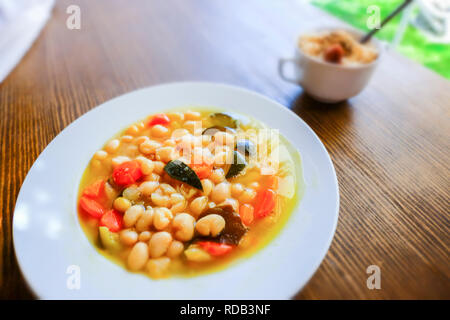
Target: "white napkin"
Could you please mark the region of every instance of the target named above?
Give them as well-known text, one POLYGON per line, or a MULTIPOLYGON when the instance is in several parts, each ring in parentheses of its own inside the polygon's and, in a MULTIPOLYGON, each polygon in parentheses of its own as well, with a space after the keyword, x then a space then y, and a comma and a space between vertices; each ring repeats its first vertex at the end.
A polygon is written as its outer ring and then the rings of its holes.
POLYGON ((54 0, 0 0, 0 84, 18 63, 31 46, 50 16, 54 4, 54 0))

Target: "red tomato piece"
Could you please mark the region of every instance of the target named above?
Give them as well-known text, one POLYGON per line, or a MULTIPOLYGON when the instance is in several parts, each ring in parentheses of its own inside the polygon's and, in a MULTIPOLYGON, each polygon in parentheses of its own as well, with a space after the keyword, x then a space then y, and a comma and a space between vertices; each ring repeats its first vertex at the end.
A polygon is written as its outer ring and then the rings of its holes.
POLYGON ((171 122, 170 121, 169 117, 165 114, 155 114, 151 119, 148 124, 149 126, 160 125, 166 125, 171 122))
POLYGON ((101 180, 98 180, 89 186, 84 189, 83 194, 85 196, 95 199, 100 198, 104 189, 105 181, 101 180))
POLYGON ((100 218, 104 214, 105 210, 102 205, 99 204, 96 200, 89 198, 86 196, 82 196, 80 199, 79 204, 82 209, 92 217, 95 218, 100 218))
POLYGON ((116 167, 113 171, 113 179, 116 184, 120 186, 124 186, 129 185, 134 183, 141 178, 143 174, 141 170, 140 163, 135 160, 131 161, 125 162, 116 167))
POLYGON ((243 223, 247 226, 248 226, 253 222, 254 218, 254 207, 250 204, 244 204, 240 206, 239 210, 239 214, 243 223))
POLYGON ((266 189, 258 192, 254 202, 255 208, 255 217, 260 218, 266 217, 267 216, 271 213, 275 206, 276 198, 276 193, 271 189, 266 189))
POLYGON ((117 232, 121 230, 122 229, 123 221, 122 215, 117 211, 113 209, 112 209, 108 211, 101 217, 100 222, 100 226, 105 226, 112 232, 117 232))
POLYGON ((226 254, 232 250, 233 246, 225 244, 208 241, 205 241, 196 243, 199 245, 206 251, 213 256, 221 256, 226 254))

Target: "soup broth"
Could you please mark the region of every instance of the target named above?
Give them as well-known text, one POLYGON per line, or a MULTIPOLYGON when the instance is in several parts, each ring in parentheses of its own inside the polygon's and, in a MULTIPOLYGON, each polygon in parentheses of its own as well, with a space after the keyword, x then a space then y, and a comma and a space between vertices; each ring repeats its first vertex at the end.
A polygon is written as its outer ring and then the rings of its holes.
POLYGON ((304 189, 300 155, 291 146, 287 140, 258 121, 246 116, 203 109, 173 111, 149 116, 145 120, 136 122, 115 136, 94 154, 84 173, 79 187, 78 212, 81 225, 86 235, 100 253, 131 271, 144 273, 153 278, 165 278, 171 276, 194 276, 207 272, 217 271, 240 259, 248 257, 269 243, 288 221, 290 215, 300 199, 304 189))

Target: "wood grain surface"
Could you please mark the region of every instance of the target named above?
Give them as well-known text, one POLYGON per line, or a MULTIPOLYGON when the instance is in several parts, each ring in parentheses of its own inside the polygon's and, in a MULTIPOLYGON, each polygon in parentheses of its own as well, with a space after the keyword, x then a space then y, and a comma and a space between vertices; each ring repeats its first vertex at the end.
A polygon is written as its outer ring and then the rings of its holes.
POLYGON ((311 280, 295 298, 306 299, 450 299, 449 235, 450 151, 449 140, 450 82, 393 52, 386 52, 370 86, 358 96, 344 103, 333 105, 324 105, 312 100, 297 86, 283 82, 277 75, 277 59, 293 54, 295 35, 314 27, 341 23, 326 14, 299 1, 151 0, 58 0, 51 19, 19 65, 0 86, 0 119, 1 141, 0 168, 0 298, 33 298, 22 277, 15 258, 11 231, 14 205, 21 185, 33 162, 52 139, 70 123, 95 106, 109 99, 138 88, 171 81, 199 80, 229 83, 257 91, 289 107, 308 123, 322 140, 330 154, 337 172, 341 195, 340 215, 336 233, 328 254, 311 280), (75 3, 81 7, 81 30, 66 29, 66 7, 75 3), (381 267, 381 290, 368 290, 366 267, 376 264, 381 267))

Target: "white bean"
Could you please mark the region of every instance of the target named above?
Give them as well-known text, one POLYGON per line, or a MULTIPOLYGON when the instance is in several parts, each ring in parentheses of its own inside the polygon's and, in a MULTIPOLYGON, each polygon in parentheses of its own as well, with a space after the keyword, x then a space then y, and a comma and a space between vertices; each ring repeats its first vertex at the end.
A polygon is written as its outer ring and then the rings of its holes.
POLYGON ((207 179, 205 179, 201 180, 201 181, 203 189, 203 195, 208 196, 211 192, 214 186, 214 185, 211 180, 207 179))
POLYGON ((171 234, 165 231, 160 231, 162 232, 156 232, 151 238, 149 242, 149 252, 151 257, 153 258, 157 258, 163 256, 167 251, 172 241, 172 237, 171 234))
POLYGON ((170 200, 169 196, 158 194, 160 193, 155 192, 151 194, 151 199, 153 203, 155 206, 164 207, 168 207, 170 202, 170 200))
POLYGON ((170 130, 166 127, 158 124, 152 127, 151 132, 152 136, 160 138, 163 137, 167 136, 170 132, 170 130))
POLYGON ((223 217, 217 214, 210 214, 198 220, 195 226, 196 230, 202 235, 207 236, 211 235, 213 237, 217 236, 225 227, 226 222, 225 221, 223 217))
POLYGON ((123 222, 125 227, 128 228, 133 227, 137 221, 144 211, 145 210, 144 206, 140 205, 134 205, 127 209, 123 217, 123 222))
POLYGON ((149 230, 153 222, 153 218, 154 210, 150 207, 148 207, 140 216, 136 223, 136 228, 138 232, 143 232, 149 230))
POLYGON ((157 208, 154 210, 153 223, 154 227, 158 230, 162 230, 166 228, 169 225, 173 218, 173 215, 170 209, 162 207, 161 208, 157 208))
POLYGON ((167 252, 167 256, 171 258, 175 258, 180 255, 183 251, 184 250, 184 246, 182 242, 174 240, 169 247, 167 252))
POLYGON ((225 181, 216 185, 213 189, 211 193, 211 200, 215 202, 216 203, 220 203, 224 201, 231 196, 231 188, 230 183, 229 183, 225 181))
POLYGON ((103 151, 104 150, 101 150, 97 151, 94 155, 94 159, 100 160, 104 160, 108 156, 107 152, 103 151))
POLYGON ((159 182, 155 181, 146 181, 140 184, 142 185, 139 186, 139 190, 142 194, 146 196, 150 196, 159 186, 159 182))
POLYGON ((177 215, 176 215, 174 219, 173 218, 172 226, 175 231, 175 238, 181 241, 188 241, 192 239, 194 234, 194 228, 195 218, 190 215, 186 213, 181 213, 177 215))
POLYGON ((153 164, 152 160, 148 159, 143 156, 140 156, 135 159, 138 160, 141 166, 142 173, 145 175, 147 175, 151 174, 154 168, 154 164, 153 164))
POLYGON ((108 153, 112 154, 116 152, 118 149, 120 145, 120 141, 118 139, 114 139, 107 143, 106 147, 105 145, 105 149, 108 153))
POLYGON ((147 262, 149 257, 149 249, 147 244, 142 242, 139 242, 134 245, 128 257, 128 265, 129 269, 133 271, 137 271, 143 268, 147 262))
POLYGON ((203 212, 207 205, 208 201, 208 197, 206 196, 200 196, 202 197, 195 198, 190 204, 190 208, 193 214, 196 216, 200 215, 203 212))
POLYGON ((137 242, 138 238, 138 234, 132 229, 125 229, 120 232, 120 239, 123 244, 129 246, 133 245, 137 242))
POLYGON ((138 240, 142 242, 148 242, 150 240, 152 233, 149 231, 144 231, 140 233, 138 237, 138 240))
POLYGON ((139 147, 140 152, 147 155, 147 154, 151 154, 155 152, 157 148, 158 148, 162 145, 158 142, 153 140, 147 140, 140 144, 139 147))

